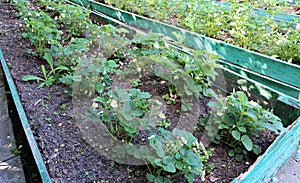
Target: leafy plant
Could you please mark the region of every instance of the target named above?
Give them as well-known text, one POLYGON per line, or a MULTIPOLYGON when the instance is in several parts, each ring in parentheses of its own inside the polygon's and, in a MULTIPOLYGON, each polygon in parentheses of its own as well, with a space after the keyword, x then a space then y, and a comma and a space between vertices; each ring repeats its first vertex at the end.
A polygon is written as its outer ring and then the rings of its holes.
POLYGON ((253 142, 252 138, 259 134, 268 129, 277 133, 282 131, 286 131, 281 122, 280 118, 279 118, 270 112, 264 109, 258 104, 252 101, 250 102, 244 92, 239 91, 233 93, 225 98, 221 98, 216 102, 212 102, 209 104, 212 108, 212 112, 209 114, 212 120, 208 121, 202 123, 207 131, 210 137, 214 138, 214 142, 219 143, 221 142, 226 144, 233 148, 229 153, 229 156, 235 156, 237 160, 242 160, 242 153, 247 154, 247 151, 251 151, 258 155, 261 151, 261 148, 253 142))
MULTIPOLYGON (((119 158, 127 154, 134 156, 135 158, 143 160, 149 163, 153 168, 148 167, 148 171, 147 178, 150 182, 171 182, 171 180, 179 176, 183 175, 186 179, 190 183, 194 181, 194 176, 201 174, 202 170, 202 165, 201 154, 206 151, 203 146, 198 143, 196 138, 190 133, 185 131, 174 128, 172 132, 169 131, 162 128, 158 128, 157 133, 152 133, 148 138, 150 146, 133 146, 131 145, 119 146, 114 149, 115 154, 114 157, 119 158)), ((204 159, 208 158, 205 155, 204 159)))
POLYGON ((55 75, 63 71, 67 71, 69 70, 68 68, 63 66, 59 66, 55 68, 54 68, 52 56, 50 54, 46 53, 43 58, 45 59, 50 67, 50 71, 48 73, 44 65, 41 65, 41 70, 44 78, 32 75, 27 75, 22 77, 22 80, 25 81, 35 80, 39 82, 42 81, 42 83, 38 86, 39 88, 44 86, 49 86, 53 84, 58 78, 59 76, 55 75))
POLYGON ((44 49, 48 48, 52 45, 60 45, 60 41, 62 32, 57 29, 57 23, 47 14, 41 11, 40 12, 36 11, 28 11, 27 14, 22 16, 22 18, 26 25, 25 28, 26 32, 21 35, 25 38, 28 38, 34 45, 36 49, 36 51, 39 56, 43 56, 44 54, 44 49))
POLYGON ((109 92, 109 98, 105 97, 98 97, 93 100, 96 102, 100 102, 100 103, 104 109, 103 113, 100 114, 100 118, 104 122, 108 124, 109 131, 113 134, 119 137, 121 136, 133 138, 136 133, 139 126, 142 126, 147 129, 155 127, 155 124, 149 119, 143 118, 144 114, 148 110, 149 102, 147 101, 151 96, 149 93, 140 91, 139 89, 130 89, 129 93, 122 89, 116 86, 114 89, 109 92), (123 131, 126 134, 122 134, 123 131))
MULTIPOLYGON (((252 50, 272 56, 275 51, 277 56, 286 61, 291 61, 295 63, 299 63, 299 58, 297 44, 292 37, 286 36, 286 29, 290 30, 291 34, 299 35, 299 30, 296 28, 289 29, 291 25, 283 22, 276 22, 273 16, 291 7, 288 2, 272 0, 264 1, 246 1, 249 3, 232 3, 228 6, 221 3, 212 2, 207 0, 203 1, 198 0, 192 1, 179 0, 175 1, 157 1, 151 0, 147 1, 141 0, 131 0, 127 1, 113 0, 109 0, 110 4, 119 8, 137 13, 167 22, 174 25, 182 26, 195 32, 233 44, 248 49, 252 50), (253 6, 265 8, 270 15, 269 17, 261 17, 253 10, 253 6), (282 40, 282 37, 285 37, 284 49, 287 53, 279 54, 282 46, 277 44, 277 40, 282 40), (292 51, 287 51, 287 48, 292 51)), ((298 7, 300 3, 296 2, 293 6, 298 7)), ((178 41, 182 41, 176 34, 175 35, 178 41)), ((235 0, 228 0, 231 2, 238 2, 235 0)))

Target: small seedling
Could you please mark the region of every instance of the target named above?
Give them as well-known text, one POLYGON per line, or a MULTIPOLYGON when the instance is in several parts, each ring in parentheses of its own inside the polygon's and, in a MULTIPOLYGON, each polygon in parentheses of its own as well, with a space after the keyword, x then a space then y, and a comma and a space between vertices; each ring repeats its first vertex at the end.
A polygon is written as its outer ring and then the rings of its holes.
POLYGON ((66 104, 62 104, 60 107, 61 110, 65 110, 66 106, 66 104))

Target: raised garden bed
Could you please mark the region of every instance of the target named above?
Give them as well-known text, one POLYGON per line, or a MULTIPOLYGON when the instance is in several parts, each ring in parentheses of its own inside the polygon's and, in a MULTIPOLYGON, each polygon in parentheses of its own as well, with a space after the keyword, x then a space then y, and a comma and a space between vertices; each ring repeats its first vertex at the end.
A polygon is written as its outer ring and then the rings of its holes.
POLYGON ((185 45, 189 46, 196 49, 204 49, 218 55, 222 58, 218 62, 231 70, 250 79, 257 81, 271 88, 277 92, 285 94, 299 100, 300 83, 295 76, 300 72, 300 66, 288 63, 250 51, 213 39, 180 28, 135 14, 128 12, 100 3, 93 1, 82 1, 83 4, 95 11, 103 13, 116 19, 145 30, 163 34, 177 40, 178 37, 174 35, 180 35, 185 38, 183 41, 185 45), (280 73, 285 73, 284 75, 280 73))
MULTIPOLYGON (((90 97, 84 95, 83 101, 78 102, 74 95, 77 91, 81 94, 78 88, 87 89, 82 87, 88 80, 73 85, 73 99, 67 94, 71 91, 65 85, 57 84, 57 75, 48 75, 50 80, 43 80, 43 76, 40 69, 41 64, 47 65, 46 60, 51 63, 51 59, 46 54, 43 59, 38 56, 34 57, 30 54, 22 52, 16 52, 12 55, 9 49, 17 46, 18 50, 28 50, 30 46, 34 52, 28 41, 22 39, 22 44, 15 44, 18 40, 19 33, 14 32, 16 36, 9 43, 5 43, 4 51, 11 68, 11 73, 15 81, 21 97, 21 100, 31 124, 31 128, 33 129, 47 167, 53 182, 77 181, 80 182, 92 181, 113 182, 147 182, 146 175, 147 171, 145 166, 129 166, 115 163, 98 151, 106 147, 93 146, 93 142, 88 142, 94 138, 89 137, 84 133, 84 129, 78 121, 78 114, 84 111, 76 111, 75 116, 73 111, 86 102, 95 109, 102 111, 96 104, 92 105, 89 101, 90 97), (32 82, 25 82, 20 79, 26 80, 30 77, 22 77, 26 75, 34 75, 42 78, 31 77, 31 79, 37 79, 46 86, 39 88, 40 83, 32 82)), ((116 64, 124 64, 125 69, 132 60, 141 58, 129 51, 134 49, 140 54, 146 54, 150 51, 154 51, 151 55, 155 55, 157 48, 152 50, 142 50, 147 53, 140 52, 141 47, 139 45, 149 46, 151 48, 152 43, 147 42, 158 42, 165 53, 172 57, 172 54, 178 54, 177 58, 186 58, 180 53, 170 48, 165 50, 163 42, 157 41, 162 37, 146 37, 136 37, 134 44, 125 43, 126 38, 120 37, 113 31, 108 35, 98 32, 102 36, 99 43, 105 51, 103 53, 108 59, 107 65, 101 65, 100 69, 104 68, 106 73, 102 69, 103 78, 103 82, 110 82, 111 86, 116 86, 115 80, 110 80, 109 76, 114 78, 114 71, 117 67, 116 64), (119 53, 112 56, 111 53, 119 53), (121 48, 121 53, 117 51, 121 48), (107 38, 108 42, 103 41, 107 38), (108 75, 109 71, 113 74, 108 75)), ((161 78, 145 78, 141 77, 141 81, 136 81, 131 84, 147 93, 140 93, 147 99, 149 94, 160 96, 164 94, 167 101, 174 103, 174 98, 178 105, 165 105, 165 112, 159 113, 162 121, 159 125, 171 130, 176 120, 176 110, 183 110, 178 104, 183 105, 183 95, 176 99, 171 95, 175 95, 174 91, 169 93, 167 86, 167 82, 161 78), (154 81, 156 84, 150 84, 154 81), (166 121, 168 118, 171 122, 166 121)), ((246 165, 240 163, 233 158, 227 159, 228 148, 210 144, 216 149, 213 153, 217 153, 220 160, 214 158, 210 158, 208 163, 204 164, 209 172, 209 163, 215 163, 215 170, 211 173, 205 176, 206 180, 211 182, 218 181, 227 182, 231 180, 239 174, 247 169, 246 165), (232 171, 228 167, 235 167, 239 172, 232 171), (225 169, 228 171, 224 174, 225 169)), ((208 100, 212 96, 200 100, 202 115, 206 115, 209 111, 206 106, 208 100)), ((140 143, 145 141, 149 135, 141 133, 134 139, 133 143, 140 143)), ((3 57, 1 57, 1 61, 10 85, 13 83, 3 57)), ((102 89, 92 86, 92 98, 97 97, 97 92, 102 89)), ((15 19, 7 25, 15 25, 10 27, 12 29, 21 22, 15 19)), ((254 161, 250 156, 246 156, 244 160, 250 164, 254 161)), ((68 32, 68 29, 62 29, 64 36, 75 32, 68 32)), ((66 83, 70 81, 67 77, 62 77, 60 81, 66 83)), ((12 93, 17 96, 16 90, 11 86, 12 93)), ((201 177, 196 176, 196 182, 200 182, 201 177)), ((111 107, 116 106, 111 100, 109 103, 111 107)), ((54 61, 62 61, 53 55, 54 61)), ((184 177, 179 177, 173 181, 180 181, 184 177)), ((272 133, 266 133, 267 136, 274 137, 272 133)), ((87 67, 82 59, 81 66, 87 67)), ((20 106, 18 102, 18 97, 15 97, 15 102, 20 106)), ((195 135, 199 140, 200 136, 195 131, 195 135)), ((288 137, 282 134, 279 139, 288 137)), ((26 114, 20 108, 20 114, 26 114)), ((126 141, 123 134, 120 138, 126 141)), ((90 56, 95 53, 92 51, 88 55, 90 56)), ((51 67, 46 66, 45 69, 49 70, 51 67)), ((207 64, 214 64, 207 60, 207 64)), ((268 144, 262 146, 264 150, 268 144)), ((210 153, 207 150, 201 153, 210 153)), ((65 54, 64 59, 69 59, 65 54)), ((62 71, 68 70, 62 67, 62 71)), ((72 76, 84 76, 86 75, 74 75, 72 76)), ((277 95, 269 91, 271 95, 277 95)), ((66 40, 64 46, 68 45, 66 40)), ((79 53, 74 51, 73 55, 79 53)), ((99 99, 100 104, 104 102, 99 99)), ((138 110, 136 116, 140 115, 138 110)), ((54 64, 55 68, 60 67, 54 64)), ((129 116, 122 116, 126 119, 129 116)), ((80 33, 78 37, 83 37, 80 33)), ((93 65, 93 61, 88 63, 93 65)), ((277 139, 277 144, 281 141, 277 139)), ((87 34, 89 37, 94 35, 87 34)), ((4 35, 5 38, 10 35, 4 35)), ((136 89, 131 92, 137 92, 136 89)), ((165 59, 169 57, 161 57, 165 59)), ((97 118, 102 119, 98 115, 97 118)), ((22 122, 26 123, 26 119, 22 122)), ((45 182, 50 180, 45 179, 45 182)), ((256 94, 248 93, 252 95, 256 94)))
MULTIPOLYGON (((97 1, 118 8, 144 16, 156 19, 178 27, 182 27, 188 30, 213 38, 251 50, 271 56, 276 55, 277 58, 295 63, 297 64, 299 57, 299 47, 296 46, 299 44, 299 39, 297 38, 298 32, 299 17, 295 16, 296 20, 292 21, 282 21, 282 18, 276 19, 263 11, 259 11, 251 6, 236 4, 232 4, 229 7, 228 4, 195 0, 187 2, 185 1, 167 2, 163 1, 159 3, 155 3, 154 1, 131 1, 127 2, 123 1, 97 1)), ((182 41, 189 38, 177 33, 176 38, 182 41)), ((78 1, 88 5, 90 1, 78 1)), ((288 14, 286 19, 289 20, 291 18, 288 14)))

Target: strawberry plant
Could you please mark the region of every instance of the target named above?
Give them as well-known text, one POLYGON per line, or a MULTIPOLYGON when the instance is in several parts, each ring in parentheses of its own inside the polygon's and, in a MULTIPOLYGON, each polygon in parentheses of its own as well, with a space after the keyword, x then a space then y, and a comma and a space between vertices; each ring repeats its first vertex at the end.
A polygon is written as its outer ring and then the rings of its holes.
MULTIPOLYGON (((266 54, 270 56, 276 55, 281 59, 287 61, 291 61, 295 63, 299 63, 299 56, 297 53, 299 50, 297 44, 299 37, 288 36, 291 35, 299 35, 299 30, 295 29, 290 29, 290 25, 282 22, 276 22, 272 16, 275 15, 277 10, 268 10, 271 16, 270 18, 258 16, 253 9, 252 5, 246 3, 244 4, 234 3, 229 7, 225 5, 215 3, 208 1, 197 0, 193 1, 186 1, 180 0, 176 1, 146 1, 138 0, 122 1, 110 0, 108 3, 122 9, 138 13, 157 19, 169 22, 171 24, 177 24, 178 26, 182 26, 195 32, 233 44, 237 45, 244 48, 266 54), (279 54, 283 44, 285 53, 279 54), (279 39, 285 43, 279 45, 277 44, 279 39), (286 29, 289 29, 290 33, 286 35, 286 29), (143 9, 143 7, 152 7, 149 9, 143 9)), ((274 1, 271 0, 265 3, 261 3, 268 7, 276 5, 283 5, 287 3, 274 1)))
POLYGON ((25 38, 28 38, 34 45, 36 49, 36 51, 39 56, 43 56, 44 54, 44 49, 48 48, 52 45, 58 45, 60 44, 59 39, 60 41, 62 32, 57 29, 58 25, 57 24, 50 16, 43 12, 33 11, 28 11, 27 14, 22 16, 22 18, 25 23, 25 28, 26 32, 21 35, 25 38))
POLYGON ((181 130, 175 128, 171 131, 166 130, 162 128, 158 128, 156 133, 151 133, 148 138, 149 146, 134 146, 127 144, 123 146, 118 146, 114 148, 114 152, 113 156, 121 161, 120 157, 121 158, 128 154, 135 157, 135 158, 143 160, 151 165, 151 167, 148 166, 148 170, 147 179, 151 182, 162 182, 166 183, 170 182, 177 177, 182 175, 186 178, 187 182, 192 183, 194 180, 195 175, 202 175, 202 160, 206 161, 209 156, 203 145, 199 144, 196 138, 191 133, 181 130))
POLYGON ((261 151, 259 146, 253 143, 252 138, 256 136, 261 133, 267 129, 273 131, 278 134, 282 131, 287 131, 282 125, 280 118, 279 118, 270 112, 264 109, 258 104, 254 102, 250 102, 244 92, 239 91, 233 93, 225 98, 220 98, 218 102, 211 102, 209 105, 213 108, 210 116, 213 119, 209 121, 202 121, 202 125, 204 125, 207 131, 209 136, 214 139, 214 142, 219 143, 224 143, 230 146, 233 149, 229 152, 229 156, 235 156, 236 159, 240 161, 242 160, 242 154, 247 154, 247 151, 251 151, 259 155, 261 151))

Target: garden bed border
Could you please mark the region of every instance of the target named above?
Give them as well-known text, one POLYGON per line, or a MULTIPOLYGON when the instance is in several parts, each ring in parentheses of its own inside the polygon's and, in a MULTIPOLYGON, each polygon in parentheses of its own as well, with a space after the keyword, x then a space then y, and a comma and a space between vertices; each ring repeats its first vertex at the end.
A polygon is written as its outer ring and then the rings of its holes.
POLYGON ((219 59, 219 63, 228 68, 247 77, 255 80, 259 80, 259 82, 272 88, 276 91, 283 93, 297 100, 300 100, 300 77, 296 77, 300 72, 300 65, 293 64, 277 59, 236 46, 211 38, 180 28, 174 26, 132 13, 91 0, 70 0, 73 2, 82 5, 91 10, 99 12, 123 22, 145 30, 163 34, 175 40, 178 40, 171 32, 176 32, 177 34, 182 35, 186 38, 184 44, 195 49, 206 50, 218 55, 223 59, 219 59))
POLYGON ((17 110, 18 115, 24 131, 31 150, 40 175, 43 183, 51 183, 51 180, 45 165, 44 160, 43 160, 40 152, 33 134, 31 130, 30 125, 27 118, 23 107, 16 87, 13 79, 10 73, 10 72, 9 68, 7 64, 1 48, 0 49, 0 57, 2 68, 4 72, 4 75, 7 81, 8 85, 10 91, 15 105, 17 110))
MULTIPOLYGON (((254 180, 250 177, 258 178, 260 180, 264 180, 268 178, 273 175, 278 168, 284 164, 289 157, 293 155, 295 147, 298 143, 300 139, 300 116, 293 124, 289 126, 289 131, 281 134, 269 147, 267 151, 256 161, 246 173, 237 178, 232 182, 246 182, 254 180), (270 157, 274 157, 274 161, 268 173, 263 169, 264 175, 258 176, 254 173, 261 169, 259 168, 265 168, 264 165, 269 163, 270 157), (282 161, 277 161, 276 158, 277 157, 282 161), (284 158, 282 157, 284 154, 284 158), (285 147, 287 148, 280 148, 285 147)), ((17 90, 1 49, 0 47, 0 58, 2 67, 10 90, 19 115, 22 126, 24 130, 31 149, 40 174, 43 182, 48 183, 52 182, 48 173, 44 162, 42 158, 35 140, 29 124, 23 107, 18 94, 17 90)), ((233 75, 237 75, 238 77, 245 78, 251 82, 255 82, 255 84, 260 84, 255 81, 246 78, 249 78, 242 75, 239 75, 232 71, 225 68, 223 68, 233 75)), ((283 95, 283 101, 287 98, 293 102, 296 102, 288 96, 283 95)), ((265 88, 270 89, 268 86, 265 88)), ((110 18, 108 15, 106 18, 110 18)), ((110 21, 114 21, 111 18, 110 21)), ((261 86, 265 87, 264 85, 261 86)))

